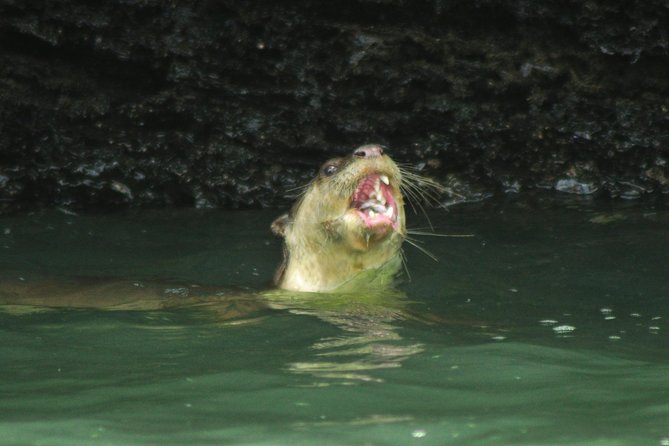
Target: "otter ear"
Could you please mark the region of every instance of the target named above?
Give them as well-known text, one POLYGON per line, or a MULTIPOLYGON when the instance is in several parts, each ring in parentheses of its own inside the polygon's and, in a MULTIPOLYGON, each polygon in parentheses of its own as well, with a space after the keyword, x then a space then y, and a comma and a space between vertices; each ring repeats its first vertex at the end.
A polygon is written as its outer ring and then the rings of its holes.
POLYGON ((271 229, 274 234, 281 237, 284 237, 288 226, 290 222, 290 217, 288 213, 286 213, 275 219, 271 225, 271 229))

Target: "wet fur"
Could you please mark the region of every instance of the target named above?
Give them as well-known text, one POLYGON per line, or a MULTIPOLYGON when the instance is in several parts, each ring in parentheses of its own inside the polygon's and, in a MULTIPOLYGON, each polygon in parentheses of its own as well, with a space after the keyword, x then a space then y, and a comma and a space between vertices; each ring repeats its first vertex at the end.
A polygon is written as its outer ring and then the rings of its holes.
POLYGON ((398 269, 401 264, 400 251, 405 235, 403 200, 401 195, 402 175, 399 168, 387 155, 371 158, 361 158, 352 155, 327 161, 290 212, 279 217, 272 225, 273 232, 284 238, 284 259, 275 275, 275 284, 280 288, 301 291, 335 291, 352 280, 360 273, 381 268, 398 269), (362 179, 373 174, 382 174, 388 176, 399 215, 400 228, 387 234, 379 234, 368 229, 351 208, 351 198, 362 179))

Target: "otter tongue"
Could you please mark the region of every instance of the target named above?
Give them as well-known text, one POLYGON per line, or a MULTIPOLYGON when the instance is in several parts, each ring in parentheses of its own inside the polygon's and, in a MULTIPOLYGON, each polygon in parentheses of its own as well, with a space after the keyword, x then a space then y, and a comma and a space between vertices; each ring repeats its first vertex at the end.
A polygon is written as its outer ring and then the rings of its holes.
POLYGON ((374 199, 370 199, 364 203, 360 206, 360 210, 365 210, 371 208, 374 212, 379 213, 385 213, 387 210, 387 208, 374 199))

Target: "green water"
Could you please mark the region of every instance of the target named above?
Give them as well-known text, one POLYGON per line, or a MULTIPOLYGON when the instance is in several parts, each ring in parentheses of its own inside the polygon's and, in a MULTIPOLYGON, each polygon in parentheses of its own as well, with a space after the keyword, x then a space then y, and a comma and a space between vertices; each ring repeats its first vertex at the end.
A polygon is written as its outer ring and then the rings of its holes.
MULTIPOLYGON (((432 222, 442 233, 474 235, 468 238, 418 237, 439 259, 437 263, 411 247, 406 247, 411 278, 399 286, 406 295, 389 295, 385 301, 311 302, 301 297, 232 318, 220 317, 206 305, 161 311, 113 311, 69 309, 21 314, 0 311, 0 445, 189 445, 194 444, 303 445, 669 445, 669 206, 665 203, 544 203, 537 201, 494 201, 430 212, 432 222)), ((54 211, 0 218, 0 272, 4 280, 36 281, 64 277, 101 277, 221 286, 227 292, 255 297, 266 286, 280 255, 280 246, 267 229, 276 212, 177 211, 78 216, 54 211)), ((410 216, 414 226, 425 226, 420 217, 410 216)))

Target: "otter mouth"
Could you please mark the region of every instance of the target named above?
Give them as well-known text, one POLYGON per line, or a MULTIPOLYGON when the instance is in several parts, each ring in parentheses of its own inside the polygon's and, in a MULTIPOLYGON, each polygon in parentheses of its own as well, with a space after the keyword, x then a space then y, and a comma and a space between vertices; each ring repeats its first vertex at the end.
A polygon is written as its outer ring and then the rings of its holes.
POLYGON ((357 187, 351 198, 351 208, 356 210, 361 219, 368 228, 375 229, 382 227, 391 227, 397 231, 398 225, 398 214, 397 203, 393 195, 388 176, 381 174, 373 174, 365 177, 359 182, 357 187))

